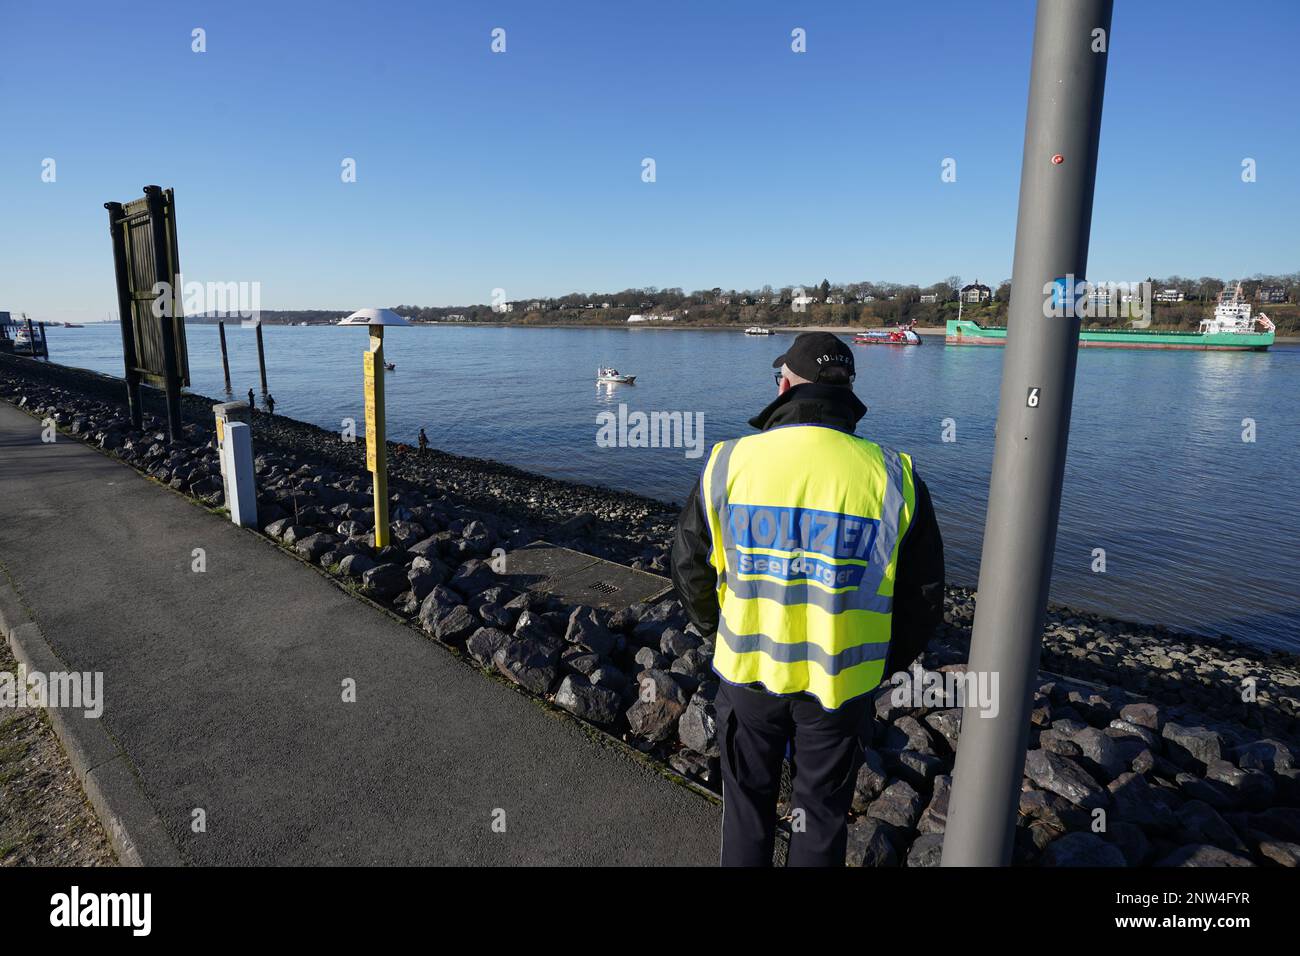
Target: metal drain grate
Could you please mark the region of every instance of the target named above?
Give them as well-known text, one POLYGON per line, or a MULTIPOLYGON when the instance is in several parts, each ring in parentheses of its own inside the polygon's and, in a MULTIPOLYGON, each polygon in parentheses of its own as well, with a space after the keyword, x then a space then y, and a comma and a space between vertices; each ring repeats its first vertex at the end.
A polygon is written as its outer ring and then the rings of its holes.
POLYGON ((606 595, 613 594, 620 590, 619 586, 603 581, 598 581, 589 585, 590 589, 598 593, 606 595))

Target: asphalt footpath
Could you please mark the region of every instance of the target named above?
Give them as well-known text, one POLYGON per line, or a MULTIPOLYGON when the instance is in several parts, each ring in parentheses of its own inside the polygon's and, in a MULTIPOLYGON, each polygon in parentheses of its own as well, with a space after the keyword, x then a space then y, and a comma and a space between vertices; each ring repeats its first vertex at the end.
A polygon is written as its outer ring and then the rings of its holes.
POLYGON ((423 636, 341 591, 314 569, 65 435, 43 443, 39 421, 0 402, 0 565, 0 615, 17 651, 30 668, 103 673, 103 714, 97 720, 67 709, 50 712, 93 802, 129 862, 210 865, 443 865, 713 865, 717 860, 720 808, 582 728, 468 666, 423 636))

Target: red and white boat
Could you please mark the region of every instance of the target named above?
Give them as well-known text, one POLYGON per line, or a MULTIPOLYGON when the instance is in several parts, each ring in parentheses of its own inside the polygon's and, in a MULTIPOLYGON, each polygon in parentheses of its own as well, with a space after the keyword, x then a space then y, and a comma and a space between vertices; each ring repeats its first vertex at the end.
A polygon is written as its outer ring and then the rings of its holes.
POLYGON ((910 325, 893 329, 872 329, 859 332, 854 336, 853 342, 857 345, 919 346, 923 344, 921 336, 910 325))

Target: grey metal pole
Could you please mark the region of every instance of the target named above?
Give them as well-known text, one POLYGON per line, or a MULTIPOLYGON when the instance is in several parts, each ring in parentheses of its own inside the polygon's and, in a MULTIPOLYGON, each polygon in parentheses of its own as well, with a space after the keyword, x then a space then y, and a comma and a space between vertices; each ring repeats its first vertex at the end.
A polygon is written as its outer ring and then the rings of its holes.
POLYGON ((1017 811, 1056 535, 1077 357, 1080 322, 1070 307, 1064 317, 1048 317, 1043 306, 1055 279, 1083 282, 1085 276, 1113 0, 1039 0, 1036 18, 1008 328, 969 672, 997 676, 997 716, 981 717, 980 701, 967 700, 964 708, 942 861, 945 866, 1006 865, 1011 861, 1017 811))

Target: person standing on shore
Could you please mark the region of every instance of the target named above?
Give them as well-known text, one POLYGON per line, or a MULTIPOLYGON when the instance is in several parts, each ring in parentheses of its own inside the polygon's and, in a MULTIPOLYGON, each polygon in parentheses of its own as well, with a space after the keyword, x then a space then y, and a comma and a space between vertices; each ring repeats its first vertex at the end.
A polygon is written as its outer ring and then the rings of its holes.
POLYGON ((274 413, 275 401, 273 397, 269 392, 264 399, 268 415, 273 415, 274 413))
POLYGON ((251 411, 256 408, 253 389, 251 387, 248 391, 248 403, 251 411))
POLYGON ((420 458, 424 458, 426 454, 428 446, 428 439, 424 428, 422 427, 419 432, 418 438, 419 456, 420 458))
POLYGON ((768 867, 772 860, 782 761, 790 751, 794 817, 788 865, 844 865, 848 813, 873 714, 871 693, 888 675, 908 666, 926 646, 943 614, 944 550, 929 492, 914 470, 911 457, 852 434, 867 409, 853 393, 854 357, 850 347, 829 332, 798 335, 787 352, 774 361, 779 396, 749 422, 760 433, 716 444, 679 518, 672 549, 671 574, 692 622, 702 634, 716 633, 713 666, 721 680, 716 703, 724 801, 721 864, 768 867))

